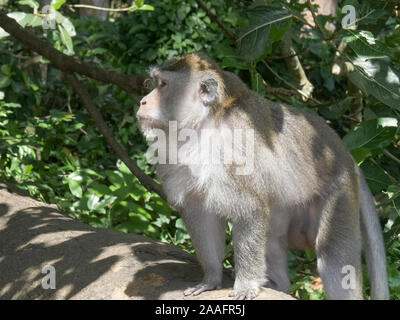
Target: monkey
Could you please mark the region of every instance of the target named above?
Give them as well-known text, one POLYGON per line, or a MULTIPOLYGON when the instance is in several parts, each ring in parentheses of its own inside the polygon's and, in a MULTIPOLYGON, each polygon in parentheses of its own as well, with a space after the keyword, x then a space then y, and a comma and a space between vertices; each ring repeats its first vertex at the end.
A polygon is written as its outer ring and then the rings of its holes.
POLYGON ((184 295, 199 295, 203 291, 221 289, 227 220, 233 224, 233 239, 235 280, 230 296, 239 300, 256 298, 262 286, 288 293, 290 288, 288 273, 288 248, 315 249, 318 269, 328 299, 363 299, 362 278, 362 251, 364 251, 371 282, 371 298, 376 299, 389 299, 385 252, 382 233, 371 192, 361 171, 340 138, 321 117, 286 104, 271 101, 251 90, 233 73, 223 70, 211 59, 203 53, 192 53, 149 69, 153 88, 141 101, 136 115, 139 128, 147 140, 153 141, 165 133, 166 148, 158 148, 158 161, 162 153, 166 161, 157 162, 156 172, 163 184, 168 203, 179 212, 190 236, 203 272, 203 280, 197 285, 184 290, 184 295), (225 153, 221 152, 227 145, 230 155, 225 162, 225 153), (234 139, 232 133, 241 132, 242 139, 234 139), (204 151, 210 143, 214 148, 213 152, 204 151), (213 162, 206 157, 211 153, 216 156, 213 162), (249 132, 249 139, 243 139, 244 132, 249 132), (173 149, 173 136, 178 139, 173 149), (243 157, 246 150, 251 152, 243 157))

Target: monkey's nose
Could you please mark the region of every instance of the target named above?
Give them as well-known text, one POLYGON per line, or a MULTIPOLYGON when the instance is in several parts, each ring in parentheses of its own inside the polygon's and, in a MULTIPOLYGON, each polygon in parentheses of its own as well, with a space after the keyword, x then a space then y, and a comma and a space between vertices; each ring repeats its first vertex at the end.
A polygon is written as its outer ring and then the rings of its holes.
POLYGON ((140 104, 142 105, 146 105, 147 102, 145 100, 141 100, 140 104))

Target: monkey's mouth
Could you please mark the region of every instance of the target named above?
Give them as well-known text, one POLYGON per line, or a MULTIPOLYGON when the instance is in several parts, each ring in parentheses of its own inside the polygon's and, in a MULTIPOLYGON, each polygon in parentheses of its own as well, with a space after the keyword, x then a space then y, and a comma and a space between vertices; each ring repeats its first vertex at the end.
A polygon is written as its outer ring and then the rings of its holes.
POLYGON ((168 127, 168 126, 165 122, 151 117, 145 116, 137 116, 137 119, 140 126, 145 126, 151 128, 161 128, 168 127))
POLYGON ((163 121, 146 116, 137 116, 138 124, 139 129, 146 138, 147 134, 147 133, 153 129, 169 130, 168 129, 168 124, 167 124, 163 121))

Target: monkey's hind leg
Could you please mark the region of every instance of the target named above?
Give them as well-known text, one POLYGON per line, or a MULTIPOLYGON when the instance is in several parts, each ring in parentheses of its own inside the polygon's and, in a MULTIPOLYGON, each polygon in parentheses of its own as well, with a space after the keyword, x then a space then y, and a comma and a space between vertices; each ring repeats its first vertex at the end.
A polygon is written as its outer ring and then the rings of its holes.
POLYGON ((204 272, 204 276, 202 282, 195 286, 188 288, 184 291, 184 295, 198 295, 202 292, 221 288, 222 282, 222 271, 224 255, 226 220, 210 212, 206 212, 198 208, 190 208, 193 210, 186 210, 182 215, 182 217, 193 243, 197 257, 201 265, 204 272))
POLYGON ((290 287, 290 282, 288 274, 288 257, 287 253, 288 249, 287 240, 287 236, 285 235, 280 237, 268 237, 266 250, 267 280, 266 287, 282 292, 289 293, 290 287))
POLYGON ((343 188, 343 190, 337 191, 331 194, 325 203, 322 212, 319 229, 316 241, 317 265, 324 287, 325 292, 329 299, 362 299, 362 288, 361 247, 361 237, 358 195, 353 192, 350 188, 343 188))

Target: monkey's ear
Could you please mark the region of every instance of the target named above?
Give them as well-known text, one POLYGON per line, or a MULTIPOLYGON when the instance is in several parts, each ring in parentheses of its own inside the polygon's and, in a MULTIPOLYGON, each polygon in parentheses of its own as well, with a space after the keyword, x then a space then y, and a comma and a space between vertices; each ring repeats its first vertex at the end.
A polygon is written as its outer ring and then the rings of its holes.
POLYGON ((210 75, 207 75, 202 78, 200 82, 199 95, 200 98, 203 104, 208 107, 214 105, 219 99, 218 87, 218 83, 216 79, 210 75))

